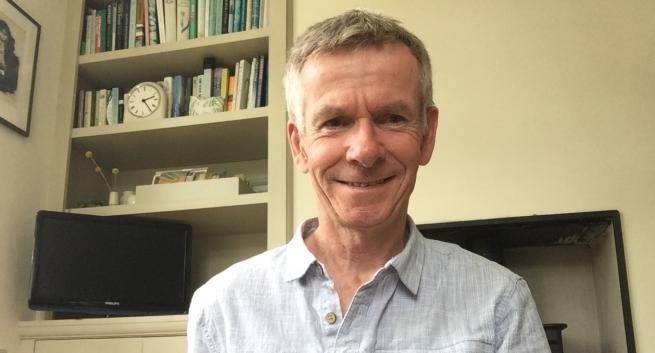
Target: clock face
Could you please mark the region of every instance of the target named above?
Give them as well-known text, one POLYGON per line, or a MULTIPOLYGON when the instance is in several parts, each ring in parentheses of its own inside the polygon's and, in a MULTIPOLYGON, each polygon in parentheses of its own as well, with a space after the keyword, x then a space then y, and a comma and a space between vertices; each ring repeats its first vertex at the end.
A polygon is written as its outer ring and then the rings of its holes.
POLYGON ((159 108, 162 103, 162 98, 159 90, 152 86, 152 84, 144 84, 136 86, 130 93, 128 100, 128 109, 133 116, 140 118, 144 118, 151 115, 159 108))

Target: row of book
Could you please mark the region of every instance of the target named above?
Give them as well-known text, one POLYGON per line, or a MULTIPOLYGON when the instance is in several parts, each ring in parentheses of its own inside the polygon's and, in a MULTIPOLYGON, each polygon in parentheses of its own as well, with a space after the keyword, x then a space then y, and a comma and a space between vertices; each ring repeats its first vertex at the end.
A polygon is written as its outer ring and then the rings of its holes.
MULTIPOLYGON (((193 101, 200 101, 214 97, 221 97, 215 101, 220 102, 217 111, 230 111, 267 106, 267 58, 261 55, 250 59, 243 59, 237 62, 233 68, 214 66, 214 58, 205 58, 203 65, 203 73, 195 76, 189 76, 177 75, 164 77, 162 81, 156 82, 162 86, 167 96, 167 111, 166 118, 173 118, 197 115, 204 113, 193 109, 193 101)), ((79 90, 77 100, 77 112, 73 127, 77 128, 118 124, 123 123, 124 111, 124 104, 128 99, 128 94, 119 87, 114 87, 110 89, 88 90, 79 90)))
POLYGON ((90 54, 108 51, 207 37, 220 34, 236 32, 265 27, 267 15, 267 0, 114 0, 101 8, 86 7, 80 54, 90 54))

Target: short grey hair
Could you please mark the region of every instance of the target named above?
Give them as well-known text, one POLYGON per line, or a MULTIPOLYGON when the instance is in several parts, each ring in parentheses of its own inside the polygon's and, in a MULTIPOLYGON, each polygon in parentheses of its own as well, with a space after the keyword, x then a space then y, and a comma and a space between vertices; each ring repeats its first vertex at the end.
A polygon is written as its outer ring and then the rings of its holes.
POLYGON ((398 20, 382 15, 359 9, 355 9, 312 25, 298 38, 290 50, 283 81, 287 108, 289 119, 295 122, 301 132, 304 132, 304 125, 302 91, 300 80, 300 74, 304 64, 313 55, 333 52, 340 49, 376 46, 392 43, 400 43, 406 45, 417 60, 420 72, 419 80, 421 113, 420 118, 422 128, 426 125, 425 108, 434 105, 432 82, 432 73, 429 55, 421 40, 401 26, 398 20))

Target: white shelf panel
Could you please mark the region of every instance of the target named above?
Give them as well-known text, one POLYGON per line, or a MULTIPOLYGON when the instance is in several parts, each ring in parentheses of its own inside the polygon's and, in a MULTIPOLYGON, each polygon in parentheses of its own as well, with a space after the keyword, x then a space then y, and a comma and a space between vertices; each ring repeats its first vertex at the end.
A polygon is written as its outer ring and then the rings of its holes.
POLYGON ((58 339, 128 337, 166 336, 185 335, 187 315, 163 315, 161 316, 148 316, 113 318, 81 319, 26 321, 19 322, 18 327, 20 339, 58 339))
POLYGON ((151 122, 139 122, 114 125, 72 129, 72 148, 82 154, 88 150, 93 151, 95 159, 103 166, 117 167, 122 170, 160 168, 262 159, 267 159, 267 121, 268 109, 264 107, 251 109, 189 117, 170 118, 151 122))
POLYGON ((219 236, 223 234, 260 233, 266 233, 268 193, 254 193, 252 194, 244 194, 220 200, 210 200, 180 203, 158 204, 139 204, 81 208, 68 209, 67 211, 73 213, 106 216, 131 215, 153 218, 181 221, 191 224, 194 236, 219 236))
POLYGON ((259 55, 267 54, 269 32, 267 28, 263 28, 202 38, 163 44, 83 55, 79 56, 79 74, 87 83, 96 88, 122 87, 127 89, 137 82, 148 81, 160 81, 163 77, 179 74, 187 76, 201 74, 203 67, 203 58, 207 56, 216 58, 216 64, 231 67, 238 60, 259 55))

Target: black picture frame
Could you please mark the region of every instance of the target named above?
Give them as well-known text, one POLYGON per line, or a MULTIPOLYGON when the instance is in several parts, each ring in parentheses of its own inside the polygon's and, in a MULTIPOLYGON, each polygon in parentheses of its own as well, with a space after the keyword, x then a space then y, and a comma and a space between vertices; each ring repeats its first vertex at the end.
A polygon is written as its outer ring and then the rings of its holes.
POLYGON ((12 0, 0 0, 0 123, 28 138, 30 131, 31 117, 36 69, 41 27, 36 21, 12 0))

